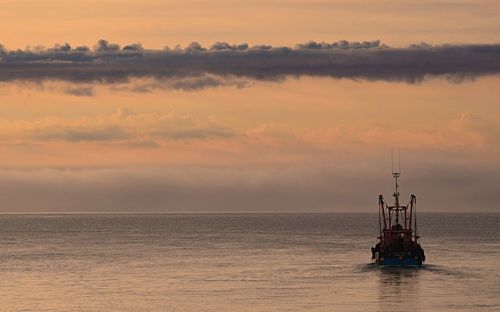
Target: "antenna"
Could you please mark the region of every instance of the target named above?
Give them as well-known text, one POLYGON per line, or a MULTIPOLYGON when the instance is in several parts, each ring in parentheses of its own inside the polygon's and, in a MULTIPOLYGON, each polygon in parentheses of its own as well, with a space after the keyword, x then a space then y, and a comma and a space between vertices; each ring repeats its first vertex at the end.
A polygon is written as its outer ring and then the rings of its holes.
POLYGON ((391 150, 391 172, 394 173, 394 157, 393 153, 394 155, 394 151, 392 148, 391 150))
POLYGON ((398 148, 398 158, 399 162, 398 163, 398 168, 399 166, 398 172, 401 173, 401 151, 399 146, 398 148))
POLYGON ((398 165, 397 170, 395 170, 394 161, 394 149, 391 149, 391 164, 392 172, 393 176, 398 175, 398 177, 401 173, 401 152, 399 146, 398 149, 398 165))
POLYGON ((398 167, 397 172, 394 168, 394 151, 395 150, 391 149, 392 170, 392 174, 395 179, 395 191, 393 195, 395 199, 395 206, 398 207, 399 207, 399 195, 400 197, 399 190, 399 185, 398 180, 400 177, 401 170, 400 161, 400 150, 398 147, 398 167))

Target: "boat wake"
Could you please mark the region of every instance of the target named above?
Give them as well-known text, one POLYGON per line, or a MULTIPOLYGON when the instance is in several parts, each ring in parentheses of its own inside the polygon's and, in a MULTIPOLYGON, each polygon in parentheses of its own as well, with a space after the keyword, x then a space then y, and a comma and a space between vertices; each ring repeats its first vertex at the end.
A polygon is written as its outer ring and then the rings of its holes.
POLYGON ((379 272, 385 274, 401 274, 415 272, 422 273, 429 272, 434 274, 443 275, 459 278, 470 278, 475 276, 475 273, 468 272, 455 268, 448 267, 439 265, 429 264, 423 264, 420 266, 381 266, 374 263, 369 263, 357 265, 353 270, 358 273, 368 273, 379 272))

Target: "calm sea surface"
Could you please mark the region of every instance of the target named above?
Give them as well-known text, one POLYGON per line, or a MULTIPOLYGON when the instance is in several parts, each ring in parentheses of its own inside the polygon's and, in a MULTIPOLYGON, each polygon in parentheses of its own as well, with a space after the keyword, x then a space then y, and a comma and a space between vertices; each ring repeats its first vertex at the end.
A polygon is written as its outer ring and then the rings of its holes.
POLYGON ((377 230, 377 216, 372 214, 139 214, 97 215, 0 215, 0 311, 348 311, 500 311, 500 214, 419 214, 419 226, 428 263, 420 269, 388 268, 382 269, 371 265, 370 247, 374 244, 377 230))

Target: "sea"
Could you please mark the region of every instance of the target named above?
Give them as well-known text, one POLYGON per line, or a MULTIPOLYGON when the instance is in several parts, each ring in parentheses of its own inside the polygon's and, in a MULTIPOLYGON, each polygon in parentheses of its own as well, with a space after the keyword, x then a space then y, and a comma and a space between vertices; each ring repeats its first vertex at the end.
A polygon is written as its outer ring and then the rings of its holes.
POLYGON ((378 267, 371 263, 371 248, 376 242, 378 219, 376 214, 309 214, 305 213, 261 214, 158 214, 80 214, 0 215, 0 311, 142 311, 439 311, 500 311, 500 214, 456 214, 424 213, 418 214, 419 234, 428 259, 421 268, 378 267))

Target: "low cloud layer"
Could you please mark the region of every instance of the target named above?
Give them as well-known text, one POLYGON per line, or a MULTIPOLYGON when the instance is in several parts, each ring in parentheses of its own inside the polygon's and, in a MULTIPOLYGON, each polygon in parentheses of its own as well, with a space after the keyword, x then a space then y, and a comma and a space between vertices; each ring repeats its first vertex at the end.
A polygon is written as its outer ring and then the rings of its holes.
MULTIPOLYGON (((500 71, 500 44, 455 44, 434 46, 426 44, 411 45, 405 48, 391 48, 377 41, 355 42, 342 41, 330 43, 312 41, 292 47, 274 47, 267 45, 230 44, 223 42, 218 42, 206 48, 195 42, 184 48, 178 47, 172 49, 156 50, 146 49, 139 43, 122 46, 101 39, 93 48, 83 46, 73 47, 66 43, 49 48, 37 48, 10 51, 0 45, 0 81, 9 82, 20 80, 25 81, 42 82, 46 80, 55 80, 76 83, 123 83, 135 79, 147 78, 158 82, 145 91, 164 85, 168 88, 191 90, 229 84, 241 85, 241 80, 279 80, 288 77, 310 76, 360 80, 401 81, 411 83, 417 83, 428 77, 443 77, 453 82, 458 82, 486 75, 497 75, 500 71)), ((83 96, 92 95, 92 90, 68 89, 68 93, 83 96)))
POLYGON ((123 143, 131 145, 169 141, 180 141, 194 145, 208 139, 216 139, 240 146, 258 146, 259 151, 264 147, 277 151, 288 151, 288 156, 306 151, 313 154, 320 150, 334 150, 340 147, 359 148, 363 146, 386 146, 460 148, 464 147, 483 148, 498 151, 500 147, 500 124, 498 119, 477 113, 465 112, 453 119, 435 126, 424 125, 407 128, 394 127, 390 125, 374 125, 370 127, 357 127, 346 124, 339 124, 326 128, 300 129, 287 124, 271 123, 264 123, 256 127, 243 130, 236 130, 219 122, 212 117, 198 118, 172 111, 168 113, 137 113, 126 107, 121 107, 114 113, 74 118, 59 116, 47 116, 38 120, 0 119, 0 144, 63 142, 72 143, 90 142, 106 144, 113 143, 123 143))
POLYGON ((114 114, 101 114, 95 117, 84 117, 76 119, 71 119, 59 117, 47 117, 43 119, 34 121, 16 120, 0 120, 0 143, 61 141, 77 143, 82 142, 125 142, 131 144, 150 142, 157 140, 202 140, 212 138, 232 138, 233 132, 209 117, 204 120, 196 119, 190 116, 171 112, 167 114, 149 113, 137 113, 123 106, 114 114))
POLYGON ((401 183, 404 200, 413 192, 418 196, 420 211, 479 211, 498 212, 500 196, 497 190, 500 183, 499 159, 500 142, 495 134, 500 132, 498 120, 481 114, 466 112, 435 129, 402 129, 378 127, 365 129, 342 125, 329 129, 300 130, 287 125, 265 124, 241 133, 227 128, 208 118, 198 119, 180 114, 136 113, 124 107, 114 113, 82 118, 52 117, 40 120, 0 120, 0 159, 3 166, 0 170, 0 198, 5 199, 0 212, 37 212, 144 211, 184 212, 329 211, 376 212, 377 195, 383 193, 389 201, 394 187, 390 172, 390 148, 402 142, 403 174, 401 183))

